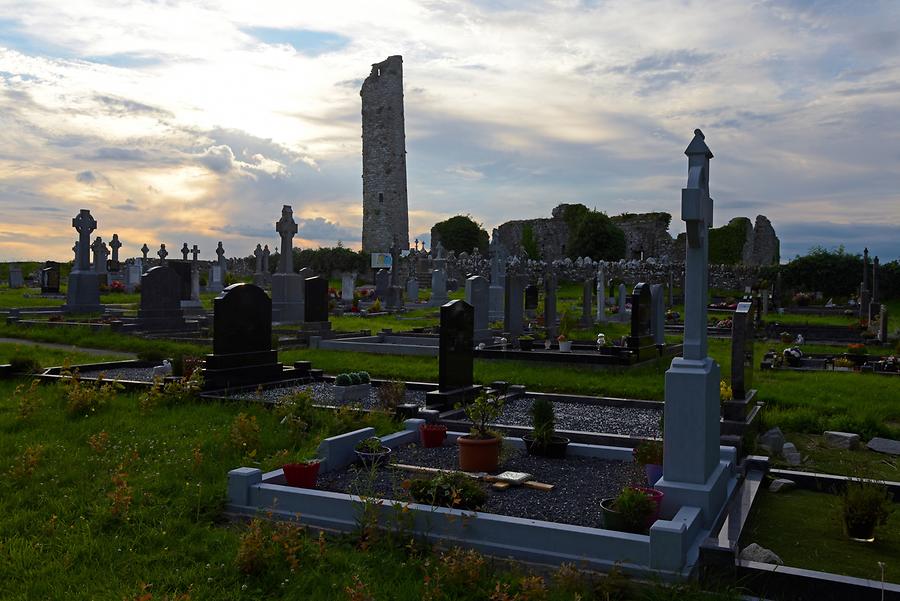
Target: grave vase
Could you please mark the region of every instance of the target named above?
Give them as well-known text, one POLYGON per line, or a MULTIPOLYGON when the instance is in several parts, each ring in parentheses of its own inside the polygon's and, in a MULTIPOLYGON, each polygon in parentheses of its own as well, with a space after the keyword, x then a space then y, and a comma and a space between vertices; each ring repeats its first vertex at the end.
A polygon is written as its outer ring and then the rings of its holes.
POLYGON ((316 483, 320 465, 320 461, 310 461, 306 462, 290 463, 283 465, 283 472, 288 486, 304 488, 316 488, 316 483))

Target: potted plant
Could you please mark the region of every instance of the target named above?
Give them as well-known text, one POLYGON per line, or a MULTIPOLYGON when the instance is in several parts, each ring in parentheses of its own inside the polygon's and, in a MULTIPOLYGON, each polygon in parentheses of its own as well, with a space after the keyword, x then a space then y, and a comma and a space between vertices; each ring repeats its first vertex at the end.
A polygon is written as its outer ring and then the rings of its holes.
POLYGON ((428 505, 472 510, 480 508, 486 500, 487 496, 483 489, 476 480, 466 475, 456 472, 440 474, 432 478, 408 481, 405 485, 414 501, 428 505))
POLYGON ((656 509, 654 500, 642 490, 634 488, 624 488, 617 497, 604 499, 600 502, 603 519, 603 527, 607 529, 636 533, 645 533, 649 527, 651 519, 656 509))
POLYGON ((420 436, 422 446, 426 448, 434 448, 442 446, 443 442, 446 437, 447 427, 443 425, 426 423, 420 426, 420 436))
POLYGON ((551 458, 565 458, 567 447, 570 441, 568 438, 555 434, 555 418, 553 405, 551 401, 545 397, 538 397, 532 404, 530 411, 532 418, 532 432, 522 436, 527 452, 532 455, 543 456, 551 458))
POLYGON ((497 434, 489 429, 488 424, 496 420, 501 415, 503 403, 501 398, 492 396, 482 393, 464 407, 466 417, 472 424, 469 434, 458 437, 460 470, 470 472, 495 472, 499 465, 499 459, 502 440, 497 434))
POLYGON ((653 487, 663 474, 663 441, 651 440, 640 443, 633 451, 633 455, 636 462, 644 466, 648 484, 653 487))
POLYGON ((562 313, 560 320, 559 327, 560 334, 557 338, 559 345, 559 350, 562 352, 571 352, 572 342, 569 338, 573 325, 573 319, 567 310, 562 313))
POLYGON ((874 482, 859 479, 848 482, 842 498, 842 516, 845 533, 852 540, 860 542, 873 542, 875 537, 875 530, 877 526, 885 524, 892 510, 891 503, 891 498, 885 486, 874 482))
POLYGON ((369 374, 364 371, 339 374, 335 379, 334 394, 334 400, 337 402, 352 402, 361 400, 367 397, 371 390, 371 383, 369 374))
POLYGON ((654 511, 648 520, 647 528, 649 528, 659 517, 663 499, 665 495, 662 491, 651 487, 631 486, 629 488, 640 491, 648 496, 654 504, 654 511))
POLYGON ((534 339, 531 335, 527 335, 519 337, 519 346, 520 350, 525 351, 532 351, 534 343, 534 339))
POLYGON ((360 441, 355 447, 355 452, 361 464, 369 469, 387 462, 391 453, 391 449, 383 445, 379 438, 373 436, 360 441))
POLYGON ((300 460, 295 462, 287 463, 282 466, 285 479, 288 486, 304 488, 316 488, 316 482, 320 465, 320 459, 313 459, 309 460, 300 460))

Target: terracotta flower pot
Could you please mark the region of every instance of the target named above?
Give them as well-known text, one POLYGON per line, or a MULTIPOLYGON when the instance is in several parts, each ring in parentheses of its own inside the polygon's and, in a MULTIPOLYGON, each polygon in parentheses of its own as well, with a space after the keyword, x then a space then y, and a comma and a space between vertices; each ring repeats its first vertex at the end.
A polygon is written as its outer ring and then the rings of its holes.
POLYGON ((443 442, 446 437, 447 427, 442 425, 431 424, 420 426, 420 435, 422 446, 426 448, 434 448, 442 446, 443 442))
POLYGON ((501 440, 497 438, 491 438, 483 439, 467 436, 460 436, 457 440, 459 447, 459 462, 461 471, 474 472, 496 472, 499 466, 499 460, 501 440))
POLYGON ((283 470, 286 482, 290 486, 305 488, 316 488, 316 483, 320 465, 319 461, 309 461, 311 462, 289 463, 283 465, 283 470))

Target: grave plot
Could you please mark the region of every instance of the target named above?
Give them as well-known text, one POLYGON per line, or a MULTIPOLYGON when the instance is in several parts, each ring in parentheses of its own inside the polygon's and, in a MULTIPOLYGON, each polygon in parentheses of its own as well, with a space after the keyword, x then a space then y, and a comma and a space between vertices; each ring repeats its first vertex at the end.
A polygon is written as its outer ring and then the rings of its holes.
POLYGON ((814 353, 807 354, 802 352, 802 346, 799 355, 792 349, 785 349, 781 354, 771 350, 765 354, 760 364, 760 369, 765 370, 808 372, 819 372, 823 371, 875 373, 881 375, 900 375, 900 358, 894 355, 882 356, 862 354, 855 352, 834 353, 832 354, 814 353))
MULTIPOLYGON (((291 381, 259 389, 247 388, 224 397, 229 400, 252 401, 259 401, 267 403, 276 403, 281 400, 302 392, 309 392, 312 396, 314 404, 322 407, 350 406, 368 410, 380 409, 384 407, 384 403, 379 395, 379 383, 374 383, 366 390, 362 396, 350 398, 342 398, 337 392, 340 387, 329 381, 306 382, 300 381, 291 381)), ((414 404, 420 407, 425 407, 426 390, 409 389, 408 385, 404 391, 402 403, 414 404)))
MULTIPOLYGON (((571 400, 553 401, 557 429, 564 435, 568 432, 593 432, 645 438, 657 438, 661 436, 660 424, 663 412, 662 404, 646 400, 639 405, 625 403, 609 404, 576 402, 571 400)), ((497 424, 530 427, 532 420, 530 409, 537 396, 525 396, 506 401, 497 424)))

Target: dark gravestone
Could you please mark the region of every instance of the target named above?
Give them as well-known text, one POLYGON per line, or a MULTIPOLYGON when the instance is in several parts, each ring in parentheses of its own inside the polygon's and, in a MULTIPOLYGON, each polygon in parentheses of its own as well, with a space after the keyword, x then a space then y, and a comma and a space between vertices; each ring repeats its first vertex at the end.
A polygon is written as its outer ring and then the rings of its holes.
POLYGON ((191 294, 192 278, 191 280, 192 265, 190 261, 182 260, 167 260, 166 265, 175 271, 180 280, 180 300, 191 300, 191 294))
POLYGON ((141 298, 138 319, 142 329, 151 330, 161 330, 182 329, 185 325, 181 304, 181 283, 178 274, 168 266, 156 266, 141 276, 141 298))
POLYGON ((382 300, 382 302, 386 302, 390 284, 390 274, 386 269, 378 270, 375 275, 375 297, 382 300))
POLYGON ((525 289, 525 307, 526 311, 534 311, 538 308, 539 295, 539 291, 537 286, 533 284, 529 284, 525 289))
POLYGON ((732 319, 731 372, 731 383, 734 400, 742 400, 746 398, 748 393, 752 388, 754 357, 754 341, 753 302, 740 302, 737 307, 732 319))
POLYGON ((328 322, 328 280, 319 276, 315 276, 310 278, 306 278, 304 283, 305 287, 305 322, 328 322))
POLYGON ((522 333, 524 329, 524 316, 523 311, 524 289, 524 277, 520 275, 507 274, 505 288, 504 331, 514 338, 518 338, 522 333))
POLYGON ((453 300, 441 307, 440 314, 439 367, 439 391, 444 392, 471 387, 473 382, 474 354, 474 307, 462 300, 453 300))
POLYGON ((255 384, 279 379, 284 373, 281 364, 277 362, 277 351, 272 350, 272 301, 263 289, 255 285, 240 283, 228 287, 214 301, 213 354, 207 355, 204 376, 207 389, 215 389, 255 384))
POLYGON ((635 353, 637 361, 641 361, 658 356, 658 351, 651 331, 652 307, 652 297, 649 283, 638 283, 635 287, 631 296, 631 334, 627 339, 627 346, 635 353))
POLYGON ((60 284, 60 267, 58 263, 51 261, 47 261, 41 271, 40 277, 41 283, 41 294, 59 294, 60 284))

